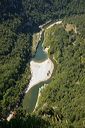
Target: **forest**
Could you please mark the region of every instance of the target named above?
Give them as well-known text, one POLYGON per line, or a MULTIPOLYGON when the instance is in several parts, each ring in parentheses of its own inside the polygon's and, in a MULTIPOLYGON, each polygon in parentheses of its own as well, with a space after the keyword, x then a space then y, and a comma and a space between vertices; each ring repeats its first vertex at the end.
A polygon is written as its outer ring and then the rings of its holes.
POLYGON ((50 127, 53 128, 77 128, 75 127, 84 128, 85 126, 84 120, 85 118, 85 108, 84 110, 85 102, 85 93, 84 89, 85 81, 84 75, 85 77, 85 1, 83 0, 25 0, 0 0, 0 120, 1 128, 8 127, 12 128, 13 127, 19 128, 19 122, 22 122, 21 128, 26 125, 26 126, 28 128, 28 123, 30 124, 29 127, 32 128, 36 128, 36 126, 40 128, 50 127), (30 115, 30 114, 26 116, 25 112, 20 111, 22 109, 22 100, 24 96, 24 91, 30 79, 30 73, 29 62, 32 56, 32 34, 39 30, 38 26, 50 20, 56 20, 54 19, 60 20, 58 19, 63 19, 63 25, 55 26, 45 31, 44 42, 45 47, 50 45, 49 56, 54 57, 56 61, 55 68, 56 69, 55 74, 50 84, 48 89, 47 87, 42 93, 42 97, 40 101, 39 106, 34 114, 35 115, 30 115), (14 110, 14 109, 21 112, 21 115, 18 114, 18 117, 9 123, 2 121, 2 118, 6 118, 10 111, 14 110), (65 28, 67 24, 73 24, 76 28, 77 33, 73 30, 69 31, 65 28), (51 115, 47 114, 51 112, 51 115), (45 125, 43 127, 43 121, 45 125), (38 126, 39 122, 41 124, 38 126), (16 124, 16 126, 12 125, 16 124), (29 122, 26 124, 27 121, 29 122), (55 108, 52 107, 55 106, 55 108))
POLYGON ((61 25, 56 25, 53 27, 46 30, 44 36, 44 43, 45 47, 50 45, 49 56, 54 56, 55 60, 56 60, 55 69, 56 70, 51 82, 50 83, 43 91, 42 89, 42 94, 39 101, 40 101, 37 110, 36 108, 36 113, 39 115, 41 115, 41 117, 50 123, 53 128, 82 128, 80 127, 84 128, 85 124, 84 125, 85 115, 85 107, 84 109, 85 103, 84 105, 85 101, 85 30, 84 26, 85 20, 85 15, 81 15, 83 16, 76 16, 68 18, 63 19, 63 24, 61 25), (77 27, 77 33, 75 33, 75 29, 72 28, 72 24, 77 27), (71 28, 70 29, 68 28, 67 30, 66 25, 69 24, 71 28))

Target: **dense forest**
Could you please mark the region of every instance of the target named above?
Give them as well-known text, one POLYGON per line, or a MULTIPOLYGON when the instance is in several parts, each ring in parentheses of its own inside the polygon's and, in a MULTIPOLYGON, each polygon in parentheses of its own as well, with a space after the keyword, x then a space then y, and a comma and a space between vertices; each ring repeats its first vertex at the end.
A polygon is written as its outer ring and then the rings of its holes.
POLYGON ((34 128, 39 127, 43 128, 47 127, 56 128, 77 128, 75 127, 84 128, 85 126, 84 120, 85 118, 85 108, 84 110, 85 102, 85 92, 84 88, 85 82, 85 35, 85 0, 0 0, 0 120, 0 124, 2 127, 10 127, 10 128, 14 127, 18 128, 27 127, 34 128), (32 55, 32 36, 34 32, 39 30, 38 26, 50 20, 55 20, 63 19, 63 25, 55 26, 45 31, 44 40, 44 45, 49 46, 50 44, 49 56, 54 57, 56 61, 55 68, 56 69, 55 74, 50 84, 48 89, 47 87, 42 93, 42 97, 40 101, 39 106, 34 114, 35 115, 29 115, 23 114, 26 112, 20 112, 16 118, 12 121, 8 123, 1 120, 3 118, 5 119, 11 110, 15 110, 22 109, 22 99, 24 96, 24 91, 29 81, 30 77, 30 73, 29 62, 32 55), (72 24, 73 26, 71 30, 68 30, 68 24, 72 24), (20 122, 22 122, 22 126, 19 126, 20 122), (74 28, 76 28, 76 33, 74 28))
POLYGON ((38 115, 42 115, 40 116, 51 124, 53 128, 79 128, 84 128, 85 126, 84 122, 85 118, 85 70, 85 29, 84 25, 85 21, 85 15, 81 15, 83 16, 76 16, 69 18, 67 18, 63 19, 63 23, 60 25, 56 25, 49 29, 45 30, 44 39, 44 43, 45 47, 50 45, 49 56, 53 56, 56 62, 55 67, 55 74, 52 79, 52 80, 49 85, 44 89, 42 91, 42 95, 41 95, 39 104, 37 110, 36 108, 36 112, 38 115))

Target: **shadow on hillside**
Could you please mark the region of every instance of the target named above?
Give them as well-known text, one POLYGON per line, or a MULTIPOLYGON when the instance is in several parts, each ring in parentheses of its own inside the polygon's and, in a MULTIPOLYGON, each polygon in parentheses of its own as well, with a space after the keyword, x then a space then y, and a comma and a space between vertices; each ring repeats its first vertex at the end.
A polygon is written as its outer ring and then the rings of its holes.
POLYGON ((0 128, 48 128, 49 125, 50 124, 39 117, 37 117, 33 115, 34 116, 20 117, 16 117, 16 118, 11 120, 10 122, 4 121, 0 122, 0 128))

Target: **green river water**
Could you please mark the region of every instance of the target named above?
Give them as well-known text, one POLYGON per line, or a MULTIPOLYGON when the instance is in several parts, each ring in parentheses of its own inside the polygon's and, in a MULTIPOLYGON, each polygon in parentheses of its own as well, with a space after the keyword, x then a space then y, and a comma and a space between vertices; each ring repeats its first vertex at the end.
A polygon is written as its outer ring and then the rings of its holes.
MULTIPOLYGON (((23 109, 27 110, 25 111, 28 112, 32 112, 34 110, 38 96, 39 89, 42 85, 43 86, 44 83, 47 83, 45 82, 43 82, 31 88, 28 92, 27 94, 26 92, 23 102, 23 109)), ((47 53, 43 50, 42 42, 40 42, 37 48, 36 53, 34 57, 34 58, 31 59, 37 62, 41 62, 45 61, 48 57, 47 53)))
MULTIPOLYGON (((51 77, 50 79, 44 82, 42 82, 31 88, 28 92, 27 94, 26 92, 23 102, 23 109, 27 110, 25 111, 28 112, 32 112, 34 110, 38 96, 39 88, 43 86, 45 83, 49 83, 51 81, 51 77)), ((47 53, 43 50, 43 46, 42 45, 44 38, 44 34, 43 32, 41 39, 41 40, 38 45, 34 58, 31 59, 33 60, 40 63, 41 62, 45 61, 48 57, 47 53)), ((44 24, 44 29, 48 28, 47 27, 57 21, 51 21, 51 22, 46 24, 45 26, 44 24)))

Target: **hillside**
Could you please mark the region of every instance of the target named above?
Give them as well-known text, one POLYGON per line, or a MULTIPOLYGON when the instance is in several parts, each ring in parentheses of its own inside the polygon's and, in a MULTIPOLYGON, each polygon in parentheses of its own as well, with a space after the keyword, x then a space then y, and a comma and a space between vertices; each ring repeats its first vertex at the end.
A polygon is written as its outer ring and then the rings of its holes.
MULTIPOLYGON (((55 128, 59 127, 63 128, 66 127, 73 128, 80 127, 78 128, 84 127, 85 111, 84 107, 85 105, 85 93, 84 89, 85 81, 85 34, 85 4, 84 0, 25 0, 1 0, 0 3, 0 120, 4 119, 8 116, 9 112, 15 109, 19 114, 17 118, 12 122, 7 123, 1 120, 0 124, 4 127, 12 127, 11 124, 12 123, 16 124, 16 128, 18 127, 18 121, 22 122, 25 126, 26 121, 31 122, 29 127, 32 128, 32 127, 37 128, 42 126, 44 128, 51 127, 55 128), (63 21, 62 25, 56 25, 49 29, 45 29, 44 40, 44 47, 50 46, 49 53, 49 57, 56 59, 55 66, 55 73, 48 87, 43 90, 42 95, 40 99, 39 105, 34 114, 34 115, 27 116, 25 112, 23 112, 22 107, 22 100, 24 96, 24 92, 26 87, 29 82, 30 76, 30 71, 29 62, 32 56, 32 47, 33 49, 32 40, 32 35, 37 31, 39 31, 39 26, 47 21, 52 20, 56 20, 62 19, 63 21), (48 111, 50 111, 52 115, 49 116, 48 111), (41 124, 38 126, 39 122, 41 124), (44 121, 44 125, 42 125, 44 121), (21 121, 20 119, 21 116, 21 121)), ((20 128, 24 126, 21 124, 20 128)), ((28 128, 27 123, 26 126, 28 128)))
POLYGON ((45 47, 48 46, 50 46, 49 52, 49 56, 53 57, 56 62, 55 67, 55 74, 52 79, 52 80, 48 86, 44 89, 42 91, 39 102, 38 106, 36 109, 36 113, 44 119, 50 123, 53 128, 55 127, 58 128, 60 127, 65 128, 69 127, 76 128, 76 127, 80 128, 85 126, 84 124, 85 114, 85 107, 84 109, 85 103, 85 54, 85 30, 84 26, 85 20, 85 15, 81 15, 83 16, 77 16, 69 18, 63 19, 63 23, 60 25, 55 25, 52 27, 48 29, 46 29, 44 36, 44 43, 45 47), (75 30, 76 27, 76 32, 75 30))

